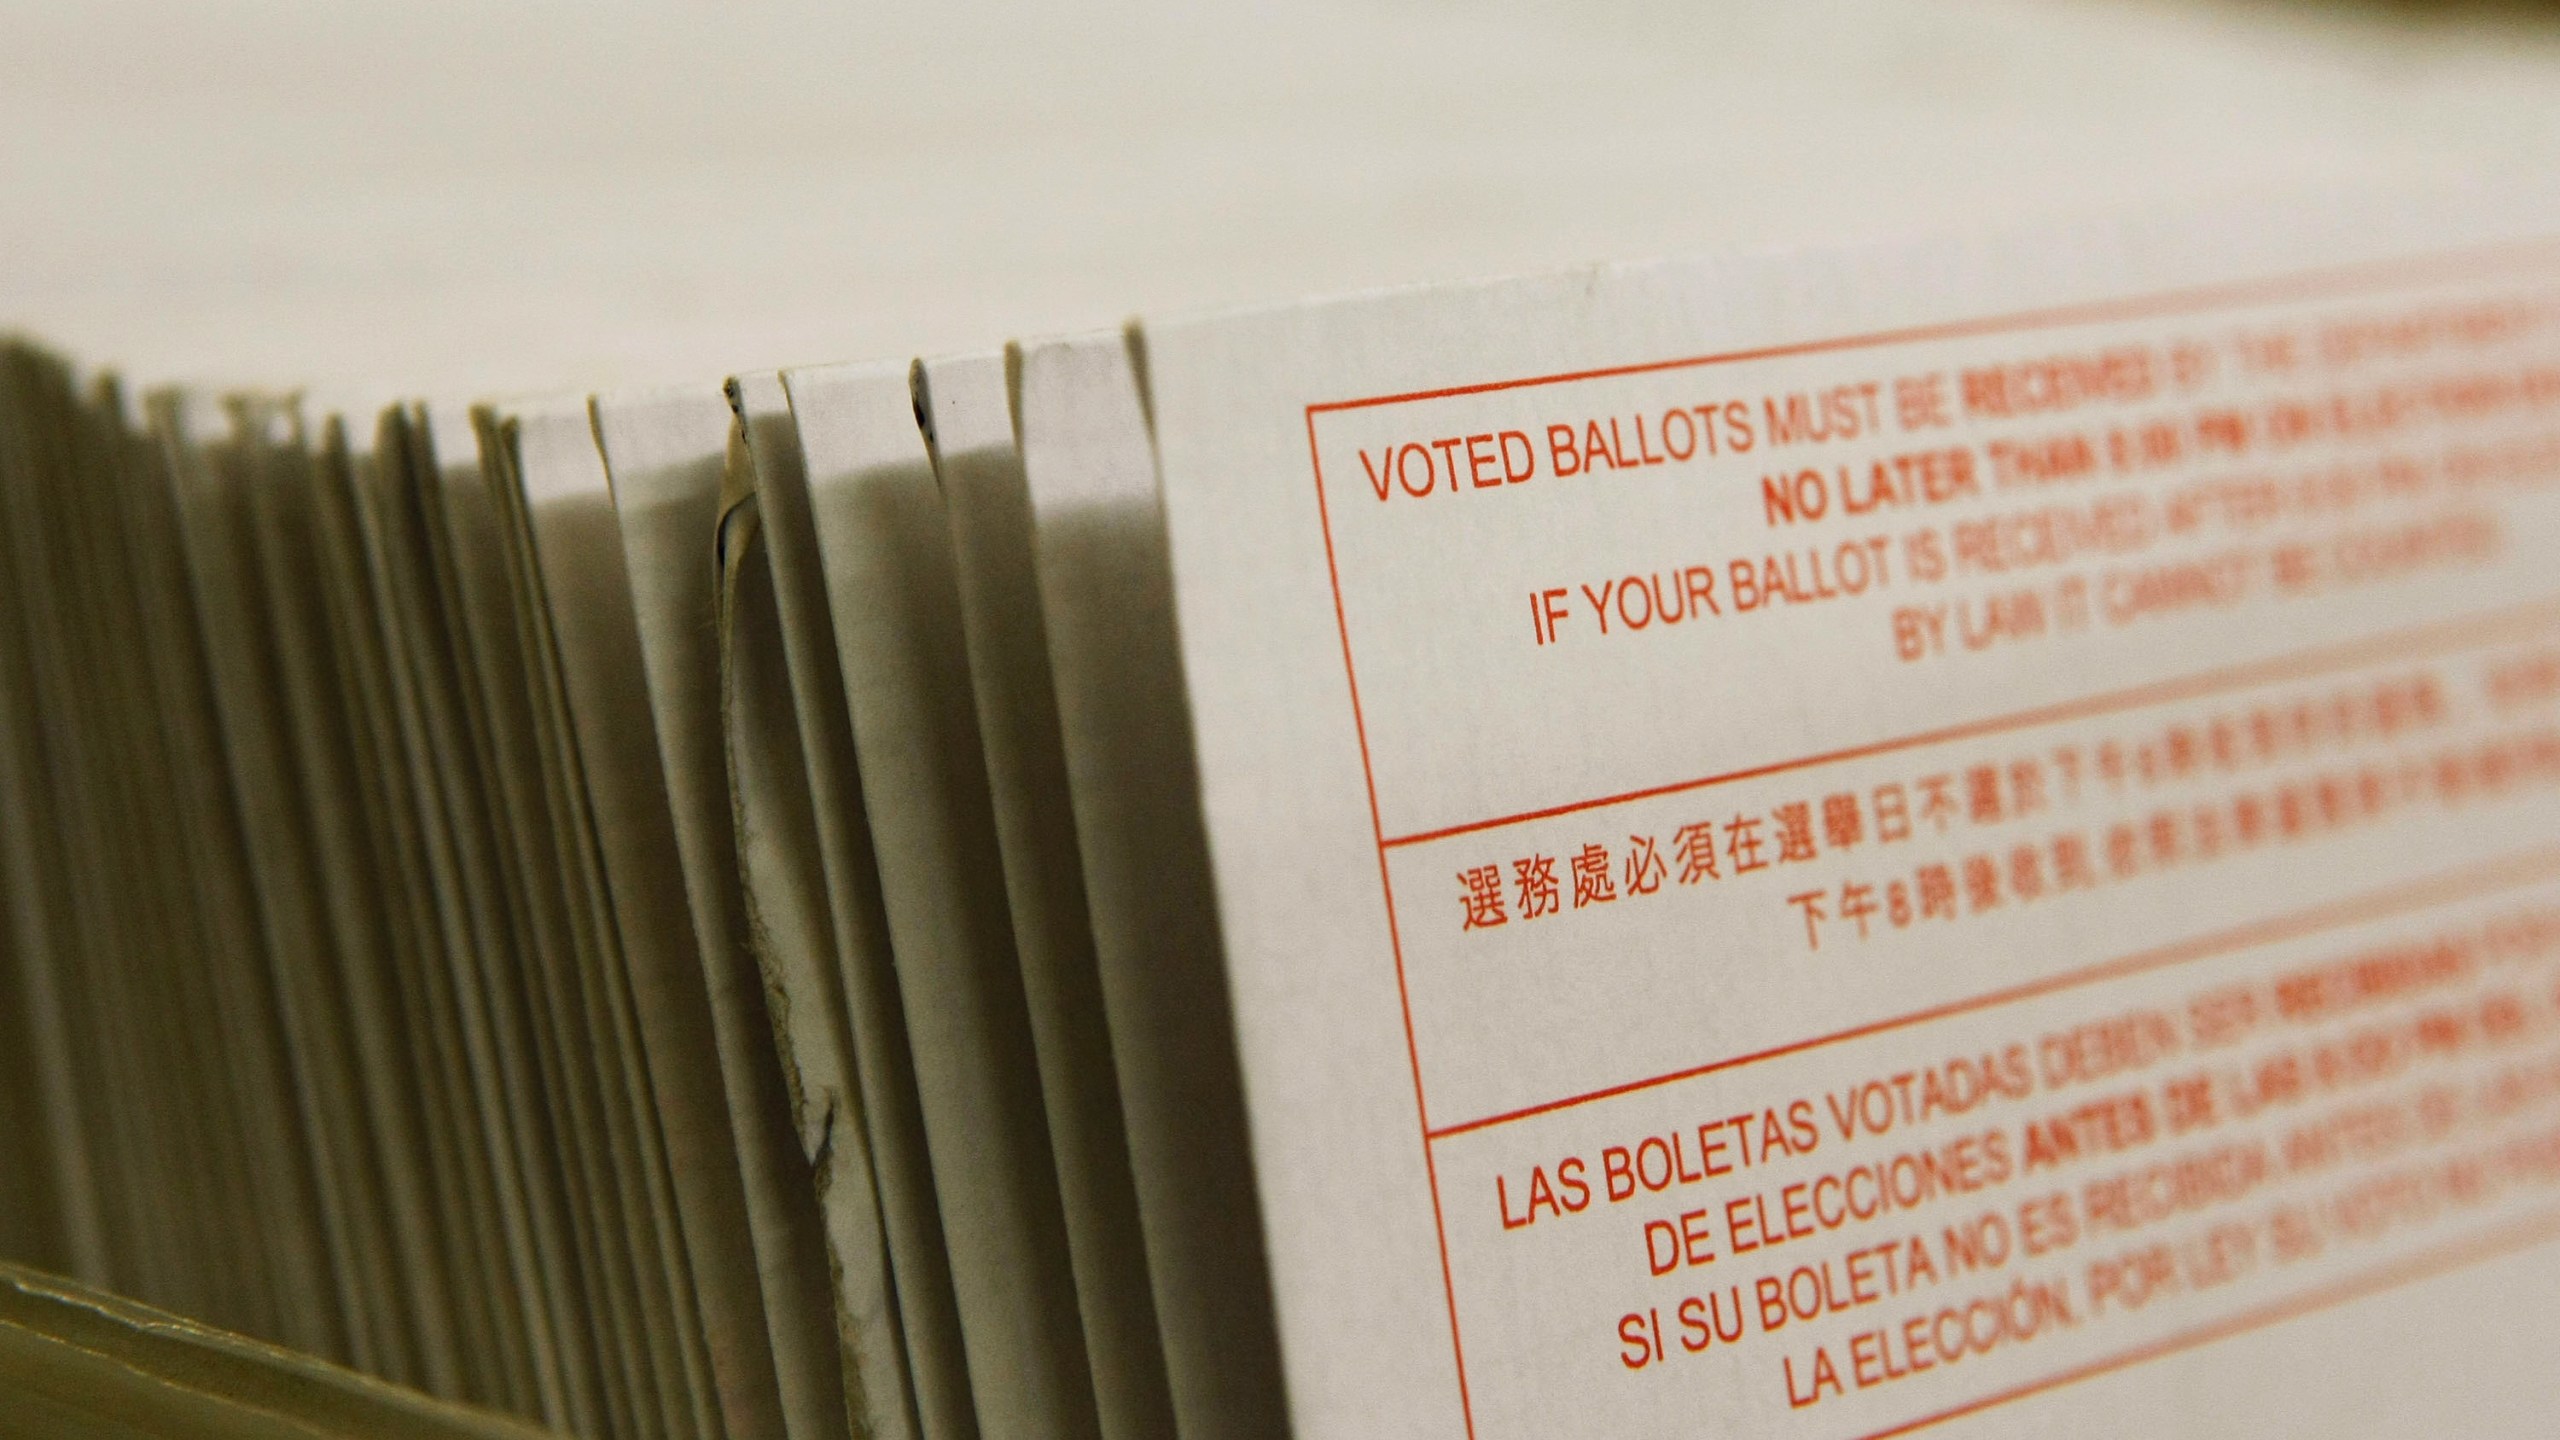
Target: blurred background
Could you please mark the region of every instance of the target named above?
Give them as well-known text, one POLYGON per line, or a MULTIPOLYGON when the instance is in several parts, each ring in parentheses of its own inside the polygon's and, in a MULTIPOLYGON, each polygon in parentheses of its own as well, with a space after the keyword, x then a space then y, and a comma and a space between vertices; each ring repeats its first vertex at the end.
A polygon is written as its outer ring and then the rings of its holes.
POLYGON ((2231 190, 2352 185, 2409 177, 2468 184, 2549 172, 2560 153, 2560 30, 2537 9, 2111 0, 1792 0, 1780 5, 1593 0, 1006 3, 962 6, 497 3, 350 5, 334 0, 0 2, 0 328, 20 328, 135 378, 456 396, 710 377, 748 366, 945 350, 1149 313, 1285 300, 1307 293, 1738 246, 1865 241, 2231 190))

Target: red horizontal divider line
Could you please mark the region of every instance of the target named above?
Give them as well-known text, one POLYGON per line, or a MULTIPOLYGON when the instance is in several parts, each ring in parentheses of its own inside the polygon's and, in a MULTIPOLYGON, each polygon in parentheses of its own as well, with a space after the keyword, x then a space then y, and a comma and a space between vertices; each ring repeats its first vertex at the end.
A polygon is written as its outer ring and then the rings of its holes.
POLYGON ((1861 1440, 1886 1440, 2036 1394, 2255 1330, 2527 1249, 2560 1235, 2560 1208, 2424 1251, 2355 1276, 2158 1340, 2131 1350, 1865 1435, 1861 1440))
POLYGON ((1384 848, 1411 846, 1621 804, 2041 725, 2121 712, 2228 691, 2361 667, 2392 659, 2481 648, 2560 622, 2559 596, 2338 645, 2090 696, 1831 751, 1382 839, 1384 848))
POLYGON ((1308 416, 1559 384, 1866 348, 2212 310, 2235 305, 2358 291, 2424 279, 2436 273, 2467 277, 2482 268, 2533 268, 2553 261, 2560 236, 2310 270, 2251 281, 2167 291, 2148 295, 1755 348, 1308 404, 1308 416))
POLYGON ((1428 1131, 1433 1143, 1598 1101, 2081 986, 2415 910, 2560 876, 2560 845, 2554 845, 2284 916, 2272 917, 1929 1008, 1660 1075, 1634 1080, 1428 1131))

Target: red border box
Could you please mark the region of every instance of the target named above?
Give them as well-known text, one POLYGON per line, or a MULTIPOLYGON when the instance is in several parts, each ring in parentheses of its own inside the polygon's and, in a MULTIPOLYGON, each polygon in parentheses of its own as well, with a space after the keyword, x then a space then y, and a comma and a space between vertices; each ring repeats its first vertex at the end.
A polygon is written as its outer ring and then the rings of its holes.
MULTIPOLYGON (((1384 832, 1341 586, 1316 428, 1321 415, 1505 391, 1754 361, 2135 319, 2206 313, 2246 305, 2374 292, 2434 279, 2478 278, 2486 271, 2548 269, 2560 255, 2560 237, 2393 260, 2317 269, 2250 281, 1786 344, 1307 404, 1303 413, 1330 584, 1363 770, 1434 1221, 1464 1423, 1471 1440, 1475 1430, 1434 1150, 1440 1141, 1557 1110, 2077 986, 2560 876, 2560 845, 2513 856, 2461 873, 2435 876, 2350 901, 2104 961, 2067 973, 1845 1030, 1436 1129, 1432 1126, 1420 1067, 1388 855, 1396 848, 1580 811, 1999 731, 2134 708, 2410 655, 2459 651, 2560 624, 2560 596, 2457 620, 1830 752, 1391 837, 1384 832)), ((2407 1257, 2346 1280, 1876 1432, 1866 1440, 1896 1435, 2515 1251, 2560 1236, 2560 1207, 2540 1216, 2407 1257)))

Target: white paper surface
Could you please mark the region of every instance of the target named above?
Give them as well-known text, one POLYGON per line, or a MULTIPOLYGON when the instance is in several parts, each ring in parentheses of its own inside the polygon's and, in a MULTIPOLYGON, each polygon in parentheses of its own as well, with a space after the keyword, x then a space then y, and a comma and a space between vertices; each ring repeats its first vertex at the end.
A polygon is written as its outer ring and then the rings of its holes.
POLYGON ((1098 1421, 1067 1248, 1067 1236, 972 698, 949 534, 902 365, 856 365, 784 372, 803 453, 881 886, 980 1433, 990 1437, 1098 1434, 1098 1421))
POLYGON ((2560 1285, 2553 1095, 2560 744, 2553 706, 2560 262, 2547 203, 2433 196, 1859 254, 1630 267, 1153 327, 1144 336, 1187 671, 1295 1421, 1306 1434, 1869 1434, 1963 1416, 1995 1432, 2533 1430, 2549 1386, 2537 1336, 2560 1285))
POLYGON ((915 398, 949 535, 969 672, 1003 869, 1099 1415, 1106 1437, 1161 1435, 1175 1426, 1118 1075, 1081 866, 1035 567, 1032 509, 1013 426, 1004 355, 991 353, 920 362, 914 370, 915 398))
POLYGON ((860 779, 799 439, 779 374, 767 371, 734 377, 729 386, 745 457, 755 471, 752 499, 736 499, 722 527, 724 716, 744 875, 762 964, 777 995, 778 1038, 794 1080, 801 1132, 825 1209, 842 1321, 848 1328, 848 1374, 861 1381, 854 1407, 882 1440, 920 1434, 937 1439, 974 1434, 965 1357, 860 779), (757 556, 732 554, 738 532, 752 523, 757 556))
POLYGON ((600 1226, 598 1329, 615 1338, 625 1379, 603 1391, 606 1404, 656 1405, 669 1431, 708 1430, 715 1426, 712 1364, 694 1297, 693 1245, 732 1247, 745 1238, 725 1111, 646 693, 627 570, 604 467, 585 402, 564 398, 524 405, 506 418, 515 467, 511 503, 521 503, 524 614, 529 623, 527 680, 548 705, 546 768, 567 824, 562 868, 592 927, 575 981, 587 987, 584 1007, 563 1005, 563 1019, 580 1013, 598 1022, 583 1040, 565 1026, 559 1040, 564 1065, 600 1060, 600 1129, 609 1139, 624 1212, 621 1234, 600 1226))
POLYGON ((1208 881, 1188 729, 1184 722, 1163 526, 1131 356, 1118 333, 1023 344, 1015 354, 1017 412, 1039 594, 1073 815, 1122 1096, 1172 1399, 1184 1434, 1246 1437, 1287 1433, 1260 1207, 1250 1160, 1224 963, 1208 881))
POLYGON ((735 1235, 721 1237, 723 1270, 696 1260, 696 1284, 712 1339, 725 1433, 806 1439, 846 1434, 843 1382, 827 1259, 809 1170, 794 1131, 761 976, 749 948, 721 729, 716 533, 732 415, 721 392, 706 386, 599 398, 593 406, 596 439, 610 478, 673 832, 735 1150, 736 1199, 751 1246, 752 1269, 735 1235))

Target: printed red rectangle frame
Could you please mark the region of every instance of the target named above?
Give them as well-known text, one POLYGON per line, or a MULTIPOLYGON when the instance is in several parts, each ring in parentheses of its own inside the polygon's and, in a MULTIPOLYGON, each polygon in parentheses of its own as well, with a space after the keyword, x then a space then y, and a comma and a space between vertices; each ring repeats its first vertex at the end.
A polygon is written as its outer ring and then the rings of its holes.
MULTIPOLYGON (((1430 1124, 1388 857, 1393 849, 1546 818, 2009 729, 2096 714, 2335 668, 2351 653, 2381 646, 2396 654, 2470 648, 2468 636, 2547 628, 2560 618, 2559 596, 2399 634, 2147 686, 1841 750, 1390 837, 1384 829, 1342 589, 1317 427, 1319 416, 1459 397, 1734 364, 2137 319, 2159 319, 2296 300, 2338 298, 2496 272, 2549 270, 2560 258, 2560 236, 2349 265, 2316 268, 2237 282, 1767 346, 1311 403, 1303 407, 1310 466, 1388 925, 1417 1123, 1428 1182, 1463 1423, 1471 1440, 1476 1432, 1435 1154, 1442 1141, 1532 1116, 2179 962, 2560 876, 2560 845, 2214 936, 2199 937, 1937 1007, 1437 1129, 1430 1124)), ((2524 1221, 2418 1253, 2312 1291, 1880 1430, 1862 1440, 1901 1434, 2560 1238, 2560 1207, 2524 1221)))

